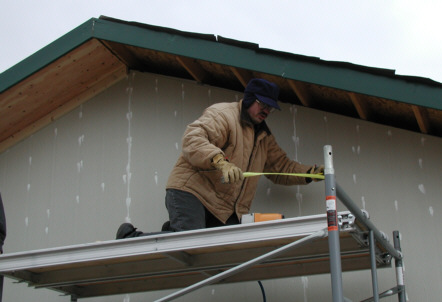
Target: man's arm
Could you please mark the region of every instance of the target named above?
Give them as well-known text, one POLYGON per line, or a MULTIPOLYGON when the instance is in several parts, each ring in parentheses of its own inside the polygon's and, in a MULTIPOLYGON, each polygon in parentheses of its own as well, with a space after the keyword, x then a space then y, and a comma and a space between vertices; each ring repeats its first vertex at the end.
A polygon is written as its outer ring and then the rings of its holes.
POLYGON ((193 166, 202 169, 213 169, 212 160, 216 155, 220 154, 225 155, 221 148, 227 143, 229 129, 228 128, 228 124, 222 114, 210 107, 208 107, 200 118, 188 125, 183 136, 182 143, 182 150, 184 158, 193 166))

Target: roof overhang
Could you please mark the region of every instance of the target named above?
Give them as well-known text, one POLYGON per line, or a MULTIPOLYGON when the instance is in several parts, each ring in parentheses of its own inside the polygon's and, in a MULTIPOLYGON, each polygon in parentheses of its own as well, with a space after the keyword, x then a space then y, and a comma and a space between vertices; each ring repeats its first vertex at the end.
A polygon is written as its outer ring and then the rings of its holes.
POLYGON ((261 48, 256 44, 229 39, 213 35, 184 32, 172 29, 118 20, 106 17, 91 19, 8 70, 0 74, 0 153, 125 77, 129 69, 194 80, 200 83, 233 90, 242 91, 248 80, 254 77, 266 78, 278 84, 281 89, 281 101, 432 135, 442 137, 442 84, 425 78, 397 75, 391 70, 362 66, 344 62, 332 62, 319 59, 261 48))

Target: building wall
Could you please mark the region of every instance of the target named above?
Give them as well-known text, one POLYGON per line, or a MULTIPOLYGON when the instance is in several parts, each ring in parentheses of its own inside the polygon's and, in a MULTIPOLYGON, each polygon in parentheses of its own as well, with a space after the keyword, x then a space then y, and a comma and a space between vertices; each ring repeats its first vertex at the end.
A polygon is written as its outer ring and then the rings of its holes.
MULTIPOLYGON (((7 217, 8 235, 5 245, 5 253, 38 249, 113 239, 119 225, 127 220, 143 231, 158 231, 167 219, 167 212, 164 206, 164 189, 169 173, 181 150, 181 137, 186 125, 197 118, 208 105, 219 102, 239 100, 243 94, 168 77, 132 72, 127 78, 27 139, 0 155, 0 187, 7 217)), ((297 106, 282 104, 282 111, 272 114, 267 121, 278 142, 290 157, 306 164, 321 164, 323 160, 323 145, 332 144, 337 181, 360 207, 369 211, 373 222, 391 238, 393 230, 400 230, 404 255, 405 277, 409 301, 437 301, 442 294, 439 284, 442 276, 440 249, 442 244, 438 231, 442 222, 437 218, 442 212, 441 201, 442 139, 379 125, 297 106)), ((291 217, 325 213, 323 182, 302 186, 285 187, 273 184, 263 177, 260 182, 252 210, 256 212, 279 212, 291 217)), ((331 301, 330 275, 320 275, 263 281, 267 297, 272 301, 331 301)), ((262 299, 257 281, 239 284, 211 285, 181 298, 180 301, 254 301, 262 299)), ((6 278, 3 301, 68 301, 69 298, 45 289, 32 289, 6 278)), ((369 271, 343 273, 344 295, 355 302, 371 296, 371 276, 369 271)), ((149 301, 163 296, 172 291, 153 292, 84 299, 88 301, 149 301)), ((396 285, 394 269, 378 270, 380 292, 396 285)), ((394 296, 383 301, 398 301, 394 296)))

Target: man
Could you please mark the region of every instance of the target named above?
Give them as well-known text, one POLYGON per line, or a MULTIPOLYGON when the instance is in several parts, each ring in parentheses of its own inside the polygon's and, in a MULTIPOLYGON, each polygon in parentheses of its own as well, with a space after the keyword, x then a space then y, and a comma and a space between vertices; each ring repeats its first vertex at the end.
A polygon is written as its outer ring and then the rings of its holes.
MULTIPOLYGON (((182 141, 182 152, 169 177, 166 188, 166 203, 170 221, 164 224, 162 231, 181 231, 234 224, 239 224, 242 215, 248 213, 258 184, 258 177, 244 178, 243 171, 285 173, 323 173, 323 167, 303 165, 288 158, 285 152, 278 146, 265 121, 269 114, 276 109, 280 110, 278 103, 279 89, 277 85, 264 79, 252 79, 245 88, 244 97, 240 102, 214 104, 206 109, 200 118, 187 126, 182 141)), ((268 176, 273 183, 285 185, 307 184, 313 180, 309 178, 275 175, 268 176)), ((117 234, 117 239, 147 235, 135 229, 130 223, 121 224, 117 234)))
MULTIPOLYGON (((7 231, 6 224, 6 220, 1 194, 0 195, 0 254, 3 254, 3 247, 6 236, 7 231)), ((0 302, 2 301, 3 291, 4 276, 0 274, 0 302)))
POLYGON ((6 220, 3 203, 2 201, 1 194, 0 195, 0 254, 4 253, 3 252, 3 247, 6 236, 6 230, 7 232, 6 225, 6 220))

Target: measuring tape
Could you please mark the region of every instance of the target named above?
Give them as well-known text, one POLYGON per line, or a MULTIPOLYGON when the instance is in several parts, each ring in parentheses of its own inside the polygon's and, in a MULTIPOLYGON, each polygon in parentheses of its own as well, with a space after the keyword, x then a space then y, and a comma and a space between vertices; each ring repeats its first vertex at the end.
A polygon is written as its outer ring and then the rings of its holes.
POLYGON ((261 172, 243 172, 243 176, 246 178, 247 177, 259 176, 264 175, 276 175, 291 176, 308 178, 312 178, 324 180, 325 176, 321 174, 317 174, 299 173, 279 173, 261 172))

